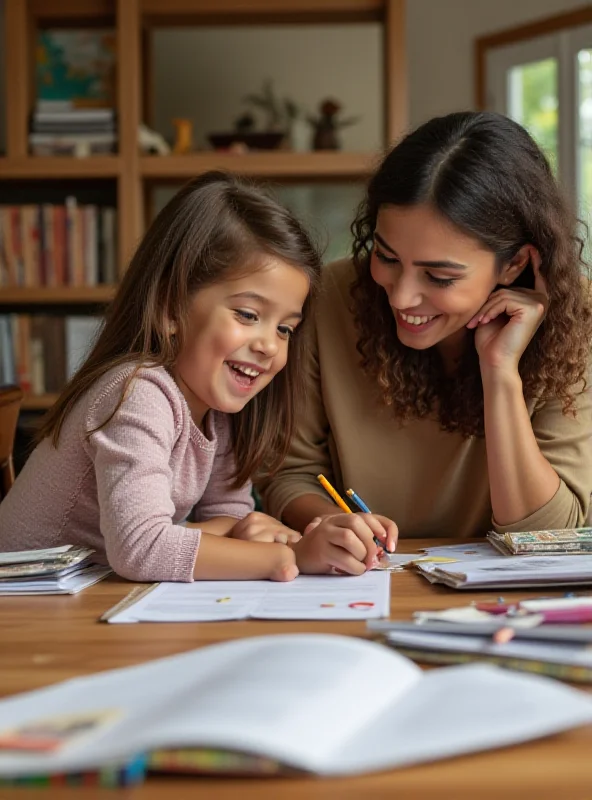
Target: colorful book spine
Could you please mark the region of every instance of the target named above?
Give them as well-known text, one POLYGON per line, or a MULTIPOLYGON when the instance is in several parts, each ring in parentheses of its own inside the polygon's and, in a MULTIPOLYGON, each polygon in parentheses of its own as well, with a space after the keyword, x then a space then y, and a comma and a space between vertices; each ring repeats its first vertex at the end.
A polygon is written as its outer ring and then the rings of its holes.
POLYGON ((143 755, 137 757, 125 764, 121 764, 104 767, 98 770, 77 773, 29 776, 14 778, 0 778, 0 787, 29 786, 39 787, 43 786, 50 787, 77 786, 111 788, 127 787, 139 785, 145 780, 147 769, 147 757, 143 755))
POLYGON ((522 659, 505 656, 496 656, 492 654, 463 653, 448 651, 429 651, 400 646, 396 646, 396 651, 419 663, 446 665, 471 663, 476 661, 490 663, 505 668, 533 673, 576 683, 592 684, 592 668, 582 666, 558 664, 531 659, 522 659))

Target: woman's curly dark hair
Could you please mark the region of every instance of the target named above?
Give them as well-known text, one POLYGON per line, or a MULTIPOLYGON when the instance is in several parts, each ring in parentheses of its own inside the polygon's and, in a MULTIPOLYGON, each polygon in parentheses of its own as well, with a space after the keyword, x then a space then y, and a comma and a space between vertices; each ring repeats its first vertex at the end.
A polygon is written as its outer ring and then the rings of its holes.
MULTIPOLYGON (((476 347, 468 347, 455 375, 446 375, 436 347, 418 351, 402 344, 397 337, 396 324, 385 292, 370 276, 370 257, 379 207, 428 204, 464 233, 476 239, 494 253, 499 269, 514 257, 524 244, 534 244, 542 258, 541 269, 550 298, 547 314, 518 364, 525 396, 540 401, 556 397, 562 401, 564 414, 575 413, 575 398, 585 385, 592 334, 592 315, 586 266, 582 258, 583 240, 578 234, 578 222, 559 188, 546 159, 531 137, 520 125, 501 115, 485 112, 461 112, 430 120, 408 135, 387 155, 370 181, 353 226, 353 259, 357 276, 351 290, 362 368, 377 382, 383 401, 402 422, 435 414, 444 430, 470 436, 483 434, 483 392, 476 347)), ((532 268, 528 266, 513 286, 534 287, 532 268)))

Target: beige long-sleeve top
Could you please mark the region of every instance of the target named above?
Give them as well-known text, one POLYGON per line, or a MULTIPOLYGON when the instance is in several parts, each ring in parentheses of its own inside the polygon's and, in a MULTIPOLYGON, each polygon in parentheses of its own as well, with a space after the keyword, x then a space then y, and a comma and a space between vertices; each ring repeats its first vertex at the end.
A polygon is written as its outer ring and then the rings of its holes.
POLYGON ((390 410, 375 399, 375 388, 360 368, 349 290, 354 276, 353 265, 345 260, 325 267, 323 291, 316 312, 316 339, 311 356, 311 373, 307 391, 307 410, 281 472, 260 485, 266 511, 280 518, 286 505, 299 496, 312 493, 328 499, 315 477, 322 471, 339 491, 352 487, 374 512, 386 515, 398 524, 401 537, 476 537, 494 528, 500 532, 574 527, 585 523, 592 490, 592 399, 589 391, 578 397, 578 418, 563 415, 560 401, 548 402, 534 412, 534 403, 528 403, 535 435, 540 448, 562 481, 554 497, 535 513, 508 526, 498 526, 492 518, 485 440, 442 431, 434 419, 416 420, 401 427, 390 410))

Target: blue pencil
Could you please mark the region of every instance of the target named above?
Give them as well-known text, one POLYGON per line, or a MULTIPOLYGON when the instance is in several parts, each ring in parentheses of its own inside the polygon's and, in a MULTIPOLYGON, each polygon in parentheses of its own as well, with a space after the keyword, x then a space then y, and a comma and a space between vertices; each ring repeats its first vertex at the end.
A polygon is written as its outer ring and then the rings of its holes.
MULTIPOLYGON (((357 505, 360 510, 366 513, 372 513, 367 505, 361 498, 354 490, 350 488, 346 491, 346 495, 357 505)), ((374 543, 380 547, 384 547, 378 538, 374 535, 374 543)))
POLYGON ((351 498, 351 499, 358 507, 362 511, 366 513, 371 513, 370 508, 366 504, 353 489, 348 489, 346 492, 347 496, 351 498))

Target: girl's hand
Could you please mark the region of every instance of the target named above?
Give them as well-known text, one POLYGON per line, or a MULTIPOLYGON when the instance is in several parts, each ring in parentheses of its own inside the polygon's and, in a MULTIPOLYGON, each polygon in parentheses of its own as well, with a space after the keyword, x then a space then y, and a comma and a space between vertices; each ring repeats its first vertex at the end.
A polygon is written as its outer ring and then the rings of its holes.
POLYGON ((534 250, 532 262, 535 279, 535 288, 531 290, 527 289, 501 289, 493 292, 478 313, 467 323, 467 328, 475 329, 475 344, 479 357, 482 370, 504 371, 517 372, 519 360, 530 342, 544 317, 548 306, 548 297, 544 280, 540 273, 540 257, 534 250))
POLYGON ((355 513, 328 515, 314 519, 307 527, 303 538, 293 546, 296 557, 296 562, 301 572, 311 574, 331 573, 337 571, 353 575, 362 574, 377 563, 378 548, 374 541, 374 535, 383 543, 384 548, 390 552, 395 550, 398 534, 398 529, 394 522, 380 515, 355 513))
POLYGON ((271 567, 268 578, 274 581, 285 582, 293 580, 299 574, 299 570, 296 564, 296 557, 294 551, 289 547, 283 544, 277 544, 273 546, 274 553, 274 557, 271 562, 271 567))
POLYGON ((230 531, 228 535, 233 538, 261 542, 277 542, 285 544, 298 542, 301 537, 299 533, 283 525, 277 519, 260 512, 252 512, 244 518, 236 523, 230 531))

